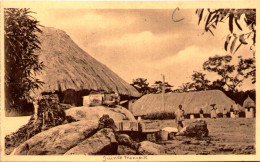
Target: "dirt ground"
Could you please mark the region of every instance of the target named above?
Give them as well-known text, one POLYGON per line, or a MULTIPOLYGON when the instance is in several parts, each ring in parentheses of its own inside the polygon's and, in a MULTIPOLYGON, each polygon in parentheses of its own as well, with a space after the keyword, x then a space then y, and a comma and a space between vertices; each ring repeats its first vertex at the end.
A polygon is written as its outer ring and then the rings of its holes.
MULTIPOLYGON (((256 154, 255 147, 255 119, 237 118, 225 118, 214 119, 206 118, 202 120, 206 120, 209 132, 209 137, 205 137, 200 139, 177 136, 172 140, 156 142, 159 144, 164 146, 166 150, 167 154, 175 154, 179 155, 192 154, 198 154, 202 155, 213 154, 256 154)), ((176 127, 176 124, 174 120, 168 120, 148 121, 147 119, 146 124, 147 128, 157 128, 172 127, 176 127)), ((193 119, 188 119, 184 121, 184 125, 190 123, 193 119)))

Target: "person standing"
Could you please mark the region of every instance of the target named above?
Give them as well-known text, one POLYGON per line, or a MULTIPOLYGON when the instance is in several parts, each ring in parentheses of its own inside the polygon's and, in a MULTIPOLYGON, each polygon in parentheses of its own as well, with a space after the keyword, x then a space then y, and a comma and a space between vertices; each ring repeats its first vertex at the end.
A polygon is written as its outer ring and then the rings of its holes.
POLYGON ((184 110, 182 109, 182 105, 179 105, 179 109, 175 112, 175 119, 177 124, 177 128, 179 132, 183 127, 184 115, 184 110))
POLYGON ((239 104, 237 102, 234 108, 234 112, 235 118, 238 118, 239 116, 239 110, 240 112, 239 104))
POLYGON ((227 111, 225 107, 223 110, 223 118, 227 118, 227 111))
POLYGON ((200 118, 204 118, 203 112, 204 114, 203 109, 204 108, 200 108, 200 112, 199 110, 200 114, 200 118))
POLYGON ((217 111, 216 113, 217 108, 214 106, 217 104, 214 104, 210 105, 212 106, 211 111, 211 118, 215 118, 216 120, 217 116, 217 111))
POLYGON ((234 112, 234 108, 233 105, 231 105, 230 110, 230 118, 235 118, 234 112))

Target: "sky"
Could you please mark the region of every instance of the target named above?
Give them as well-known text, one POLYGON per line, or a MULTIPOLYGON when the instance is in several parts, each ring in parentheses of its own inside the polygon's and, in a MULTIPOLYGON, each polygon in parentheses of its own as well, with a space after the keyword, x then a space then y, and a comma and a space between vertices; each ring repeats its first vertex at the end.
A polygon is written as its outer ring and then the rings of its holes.
MULTIPOLYGON (((228 24, 220 24, 214 32, 215 37, 209 33, 204 31, 203 23, 198 26, 198 17, 195 13, 195 9, 181 9, 174 12, 174 20, 184 19, 182 21, 174 22, 172 16, 175 8, 171 9, 105 9, 99 9, 95 10, 85 9, 61 9, 55 8, 39 9, 32 10, 36 12, 33 16, 39 20, 41 25, 48 27, 54 27, 63 30, 84 50, 93 57, 108 67, 122 78, 130 84, 134 78, 147 78, 151 86, 157 80, 162 80, 161 74, 164 74, 168 83, 174 86, 173 89, 177 88, 186 82, 190 82, 193 71, 199 71, 207 74, 206 76, 210 81, 219 77, 216 74, 203 71, 202 64, 211 56, 228 54, 224 49, 224 44, 228 30, 228 24)), ((235 55, 237 56, 242 55, 244 58, 253 56, 249 50, 249 46, 242 46, 235 55)), ((239 89, 245 90, 254 88, 248 79, 239 89)))

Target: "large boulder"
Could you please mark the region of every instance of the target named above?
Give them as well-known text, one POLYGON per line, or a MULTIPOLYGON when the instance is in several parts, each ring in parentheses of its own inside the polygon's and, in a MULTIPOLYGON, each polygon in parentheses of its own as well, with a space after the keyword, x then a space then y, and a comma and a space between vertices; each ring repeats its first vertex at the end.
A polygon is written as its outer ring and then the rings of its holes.
POLYGON ((186 126, 178 133, 177 134, 177 135, 181 135, 191 137, 204 137, 208 136, 209 130, 208 132, 206 121, 204 120, 195 120, 195 121, 186 126))
POLYGON ((28 140, 26 141, 15 149, 12 154, 15 155, 50 155, 54 154, 56 155, 65 153, 73 147, 87 138, 93 135, 96 131, 98 125, 98 121, 78 121, 80 122, 76 122, 62 125, 54 127, 46 131, 44 131, 34 136, 28 140))
POLYGON ((81 107, 77 107, 71 108, 65 111, 67 115, 72 117, 76 120, 97 120, 97 121, 105 114, 106 114, 116 122, 120 122, 124 120, 128 120, 131 121, 136 122, 136 120, 132 113, 126 109, 120 106, 118 106, 115 108, 111 108, 103 106, 87 107, 89 106, 83 106, 81 107))
POLYGON ((87 155, 108 154, 112 155, 117 153, 117 149, 118 145, 116 139, 115 140, 115 135, 112 129, 108 128, 105 128, 98 131, 98 132, 89 138, 85 140, 65 153, 65 155, 87 155))
POLYGON ((144 141, 140 143, 140 147, 138 149, 138 154, 143 155, 160 155, 165 154, 165 150, 164 150, 163 146, 153 143, 149 141, 144 141))

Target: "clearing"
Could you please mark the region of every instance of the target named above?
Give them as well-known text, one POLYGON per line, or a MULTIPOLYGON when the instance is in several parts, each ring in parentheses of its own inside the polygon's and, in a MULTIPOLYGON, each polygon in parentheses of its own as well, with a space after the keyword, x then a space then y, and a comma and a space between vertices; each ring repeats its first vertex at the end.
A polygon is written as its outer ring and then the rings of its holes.
MULTIPOLYGON (((196 138, 190 138, 178 136, 175 137, 174 140, 170 140, 161 142, 157 142, 165 147, 167 154, 175 154, 179 155, 190 154, 235 154, 255 154, 255 118, 247 119, 249 118, 217 118, 219 119, 203 118, 207 123, 208 128, 209 132, 209 137, 205 137, 200 139, 196 138)), ((156 128, 173 127, 177 127, 177 126, 174 120, 155 120, 157 121, 146 120, 147 124, 146 124, 148 128, 156 128)), ((189 123, 197 119, 186 119, 184 122, 184 126, 189 123)))

